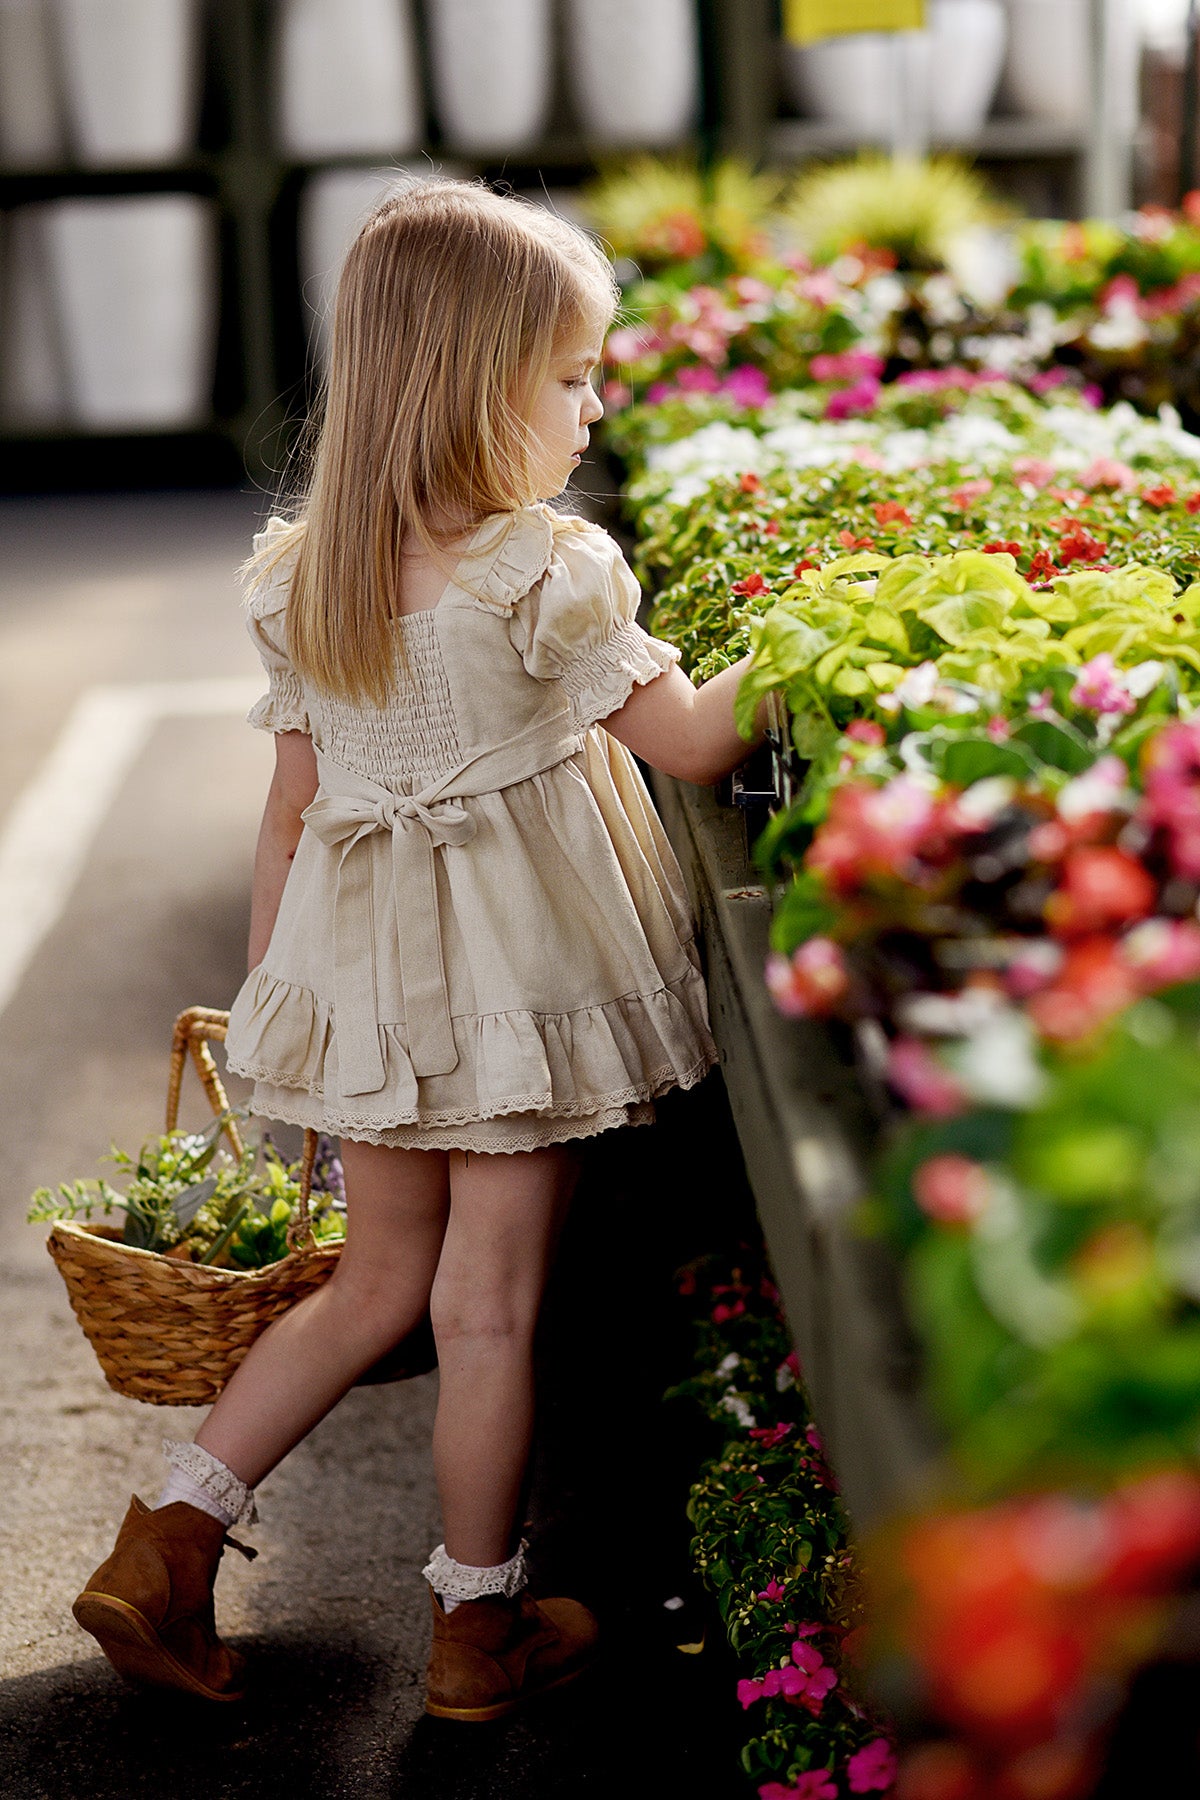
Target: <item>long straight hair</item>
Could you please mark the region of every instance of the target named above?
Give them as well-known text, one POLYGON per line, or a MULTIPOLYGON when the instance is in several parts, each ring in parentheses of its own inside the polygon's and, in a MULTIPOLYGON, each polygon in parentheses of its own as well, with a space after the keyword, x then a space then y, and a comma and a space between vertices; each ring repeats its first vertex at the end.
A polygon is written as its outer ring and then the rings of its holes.
POLYGON ((306 493, 290 532, 277 536, 249 569, 252 584, 299 545, 288 608, 288 651, 298 672, 318 689, 355 702, 385 703, 393 690, 399 651, 394 619, 401 582, 401 546, 409 533, 450 571, 446 547, 492 514, 511 512, 533 500, 527 411, 561 347, 589 333, 601 340, 620 299, 609 263, 584 234, 533 203, 498 195, 480 184, 439 180, 414 181, 386 199, 369 217, 347 255, 335 296, 326 389, 306 493))

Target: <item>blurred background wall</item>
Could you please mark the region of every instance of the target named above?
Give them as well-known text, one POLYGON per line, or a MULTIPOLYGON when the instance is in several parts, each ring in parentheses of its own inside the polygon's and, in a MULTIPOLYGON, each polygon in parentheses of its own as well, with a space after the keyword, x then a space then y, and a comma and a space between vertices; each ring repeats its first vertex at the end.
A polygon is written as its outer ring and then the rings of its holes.
POLYGON ((273 487, 319 368, 330 280, 354 226, 400 168, 487 175, 570 211, 582 183, 628 152, 727 154, 784 168, 872 143, 959 150, 1029 211, 1060 217, 1179 198, 1186 0, 927 0, 925 32, 789 43, 800 0, 484 0, 0 0, 0 436, 12 489, 255 482, 273 487))

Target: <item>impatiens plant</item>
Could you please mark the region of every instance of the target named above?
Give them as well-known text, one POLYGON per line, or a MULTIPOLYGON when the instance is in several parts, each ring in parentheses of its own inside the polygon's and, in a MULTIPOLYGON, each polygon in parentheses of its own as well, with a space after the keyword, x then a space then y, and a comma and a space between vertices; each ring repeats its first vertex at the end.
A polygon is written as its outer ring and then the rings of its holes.
POLYGON ((701 1469, 689 1502, 696 1565, 715 1598, 732 1647, 745 1674, 736 1686, 750 1736, 742 1761, 760 1796, 885 1793, 891 1789, 895 1764, 887 1737, 864 1697, 852 1663, 862 1621, 859 1588, 835 1485, 813 1423, 774 1287, 748 1250, 742 1264, 719 1282, 705 1265, 685 1271, 684 1289, 702 1299, 695 1375, 672 1392, 699 1403, 719 1431, 719 1449, 701 1469))

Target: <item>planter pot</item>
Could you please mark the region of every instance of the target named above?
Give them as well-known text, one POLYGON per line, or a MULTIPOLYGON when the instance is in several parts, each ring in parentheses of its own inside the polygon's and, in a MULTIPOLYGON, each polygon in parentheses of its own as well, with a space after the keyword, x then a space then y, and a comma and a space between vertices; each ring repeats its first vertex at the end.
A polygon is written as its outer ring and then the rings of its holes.
POLYGON ((329 317, 340 267, 352 240, 370 211, 396 182, 397 170, 342 169, 322 171, 307 180, 300 201, 298 221, 298 262, 309 340, 319 360, 324 361, 327 349, 329 317))
POLYGON ((588 139, 597 144, 646 147, 669 146, 688 136, 696 122, 699 106, 699 65, 696 12, 692 0, 610 0, 602 8, 592 0, 568 0, 566 19, 569 85, 588 139))
POLYGON ((188 194, 85 199, 55 202, 45 208, 48 258, 53 277, 56 311, 61 320, 72 418, 98 430, 175 429, 204 423, 210 414, 216 331, 216 289, 215 222, 210 203, 188 194))
POLYGON ((542 135, 550 106, 552 73, 551 17, 549 0, 428 0, 427 11, 435 105, 442 132, 455 150, 474 153, 510 150, 532 143, 542 135))
POLYGON ((3 282, 2 310, 6 326, 0 350, 0 412, 8 423, 24 428, 61 426, 69 417, 64 351, 52 291, 46 236, 46 207, 27 205, 8 214, 1 247, 3 282))
POLYGON ((9 166, 32 167, 62 161, 66 150, 56 74, 49 0, 0 0, 0 157, 9 166))
POLYGON ((414 37, 409 9, 398 0, 285 0, 278 13, 277 82, 279 136, 284 151, 301 160, 350 153, 401 155, 419 146, 423 133, 423 114, 414 37))
POLYGON ((55 0, 70 135, 81 163, 93 167, 171 162, 194 148, 201 76, 200 9, 197 0, 55 0))
POLYGON ((890 136, 902 108, 909 109, 918 96, 924 96, 928 135, 937 140, 968 138, 982 127, 1000 80, 1007 25, 1002 0, 928 0, 929 29, 922 33, 855 34, 804 47, 784 46, 784 77, 789 98, 802 110, 873 142, 890 136))

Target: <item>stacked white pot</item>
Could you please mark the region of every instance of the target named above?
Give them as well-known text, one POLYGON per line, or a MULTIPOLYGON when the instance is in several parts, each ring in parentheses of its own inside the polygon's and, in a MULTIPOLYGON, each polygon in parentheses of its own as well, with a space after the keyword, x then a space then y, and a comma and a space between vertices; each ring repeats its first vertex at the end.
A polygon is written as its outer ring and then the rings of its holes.
POLYGON ((350 154, 403 155, 418 147, 423 134, 423 113, 413 21, 406 0, 281 0, 277 15, 276 62, 277 114, 281 147, 298 161, 350 154))
POLYGON ((594 144, 661 149, 686 139, 695 127, 699 110, 699 57, 697 12, 694 0, 609 0, 602 6, 594 0, 566 0, 566 27, 569 83, 575 106, 589 140, 594 144))
POLYGON ((922 32, 846 35, 811 45, 783 47, 783 73, 788 96, 801 111, 874 142, 891 136, 900 108, 911 104, 914 96, 924 96, 927 135, 935 141, 965 140, 980 131, 999 87, 1008 25, 1003 0, 927 0, 927 29, 922 32))

